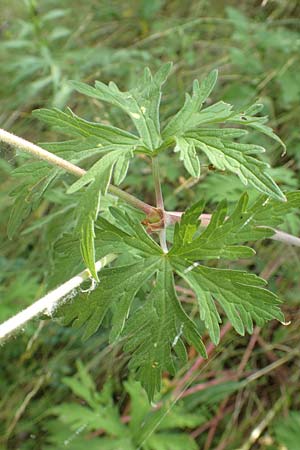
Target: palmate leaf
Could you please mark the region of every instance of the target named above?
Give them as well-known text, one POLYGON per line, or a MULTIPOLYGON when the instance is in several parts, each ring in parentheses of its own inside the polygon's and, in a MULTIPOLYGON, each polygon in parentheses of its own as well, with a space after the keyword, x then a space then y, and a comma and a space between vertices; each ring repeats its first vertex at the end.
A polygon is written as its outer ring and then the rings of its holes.
POLYGON ((228 170, 236 174, 245 185, 250 184, 259 191, 279 200, 286 200, 284 195, 266 171, 268 165, 253 156, 265 149, 249 144, 236 143, 233 139, 241 137, 245 134, 244 130, 225 128, 219 129, 215 127, 207 128, 201 127, 226 122, 250 127, 266 135, 284 145, 278 136, 265 123, 268 117, 258 117, 254 115, 262 110, 262 105, 258 104, 253 105, 245 111, 237 113, 233 111, 231 105, 223 102, 219 102, 201 110, 203 103, 210 94, 216 82, 218 72, 212 71, 199 86, 198 80, 194 82, 192 98, 187 94, 184 106, 168 122, 162 133, 164 139, 173 139, 176 145, 174 151, 179 153, 186 169, 192 177, 199 177, 200 167, 196 149, 203 151, 214 166, 221 170, 228 170))
POLYGON ((241 198, 232 214, 227 219, 227 206, 226 201, 222 201, 213 215, 207 228, 198 236, 194 236, 199 224, 198 216, 203 212, 204 203, 201 201, 189 208, 182 218, 181 223, 175 225, 174 240, 173 246, 168 255, 184 258, 191 261, 203 259, 207 260, 224 258, 232 260, 242 258, 250 257, 255 253, 253 249, 249 247, 235 244, 251 240, 256 240, 270 236, 275 233, 268 228, 255 226, 255 215, 258 209, 258 203, 252 208, 247 209, 248 201, 248 195, 245 193, 241 198))
POLYGON ((200 316, 204 322, 214 343, 219 343, 221 316, 216 305, 221 307, 238 333, 252 332, 254 322, 261 326, 268 320, 275 319, 283 322, 284 318, 280 310, 280 301, 276 295, 265 289, 266 282, 257 276, 243 271, 213 268, 204 266, 204 260, 224 258, 233 259, 250 256, 254 253, 251 248, 241 244, 271 236, 274 232, 271 227, 279 223, 279 212, 288 213, 299 206, 300 192, 288 194, 286 203, 277 202, 262 195, 254 204, 249 206, 247 194, 243 195, 234 211, 228 216, 226 204, 222 202, 214 214, 208 227, 203 230, 199 227, 199 216, 203 209, 203 203, 198 203, 187 210, 175 228, 173 246, 166 255, 137 220, 115 207, 110 210, 117 224, 112 223, 100 216, 96 223, 96 251, 102 256, 113 251, 122 256, 123 266, 116 261, 113 267, 101 271, 99 284, 93 292, 81 295, 58 309, 57 316, 63 317, 64 322, 85 327, 84 338, 88 337, 97 330, 109 310, 113 318, 109 341, 113 342, 122 337, 124 348, 130 355, 130 367, 136 371, 138 377, 151 399, 160 388, 162 372, 167 370, 172 374, 179 363, 186 359, 185 342, 191 343, 203 356, 206 352, 196 326, 183 309, 177 297, 174 287, 174 274, 186 281, 195 292, 199 304, 200 316), (130 262, 124 264, 124 253, 130 262))
POLYGON ((199 236, 196 232, 198 225, 198 218, 203 209, 203 202, 198 203, 186 211, 181 220, 175 227, 173 246, 169 253, 170 261, 175 271, 191 285, 197 296, 201 317, 208 329, 213 342, 217 344, 220 336, 219 325, 221 319, 214 302, 215 299, 221 305, 236 331, 243 335, 246 329, 250 334, 253 329, 253 321, 260 325, 273 318, 283 322, 284 318, 279 308, 280 302, 276 295, 264 289, 265 281, 255 275, 246 272, 209 268, 199 264, 198 260, 217 258, 235 259, 237 257, 251 256, 252 249, 244 246, 236 246, 235 244, 271 236, 274 232, 271 227, 276 226, 282 222, 286 214, 300 207, 300 192, 287 193, 287 202, 283 203, 262 196, 249 208, 247 194, 243 195, 232 214, 227 218, 226 202, 222 202, 212 217, 210 224, 199 236))
MULTIPOLYGON (((103 269, 98 287, 87 296, 83 294, 76 297, 72 302, 61 305, 56 312, 56 317, 62 317, 63 323, 79 327, 85 324, 84 340, 95 333, 101 324, 103 319, 110 308, 114 309, 115 305, 119 304, 114 317, 114 324, 112 334, 112 339, 116 339, 122 331, 132 301, 140 287, 155 273, 160 262, 161 249, 149 236, 139 222, 135 222, 125 213, 112 209, 112 212, 120 217, 120 222, 126 222, 128 232, 112 224, 102 217, 98 217, 95 242, 97 249, 97 258, 102 257, 112 252, 119 254, 132 251, 138 261, 124 266, 103 269)), ((56 252, 65 254, 67 250, 58 248, 56 252)), ((79 260, 78 254, 75 254, 73 265, 79 260)), ((64 247, 64 240, 60 243, 64 247)), ((71 249, 73 242, 71 239, 71 249)))
POLYGON ((160 385, 161 371, 165 368, 174 372, 174 366, 171 358, 176 354, 184 360, 185 352, 181 337, 191 344, 205 357, 206 352, 199 333, 194 323, 183 310, 175 293, 172 270, 167 258, 159 247, 145 231, 141 224, 130 219, 127 215, 115 210, 114 214, 119 218, 118 223, 126 224, 126 231, 110 223, 103 218, 98 218, 96 242, 100 249, 104 244, 108 252, 111 244, 115 251, 122 253, 127 250, 134 257, 136 262, 126 265, 102 269, 99 283, 95 290, 86 296, 81 295, 69 302, 62 305, 56 312, 56 317, 62 317, 63 323, 68 324, 72 323, 76 327, 85 326, 84 339, 97 331, 108 311, 112 312, 112 327, 110 338, 112 342, 125 333, 133 353, 132 366, 138 369, 142 381, 151 399, 160 385), (132 302, 140 289, 148 281, 154 278, 156 283, 149 296, 150 299, 145 311, 133 313, 134 320, 128 327, 138 326, 138 334, 134 332, 135 341, 130 330, 125 325, 126 319, 130 314, 132 302), (139 338, 147 341, 145 347, 140 345, 139 338), (148 311, 147 319, 143 324, 143 316, 148 311), (152 353, 147 352, 151 346, 152 353))

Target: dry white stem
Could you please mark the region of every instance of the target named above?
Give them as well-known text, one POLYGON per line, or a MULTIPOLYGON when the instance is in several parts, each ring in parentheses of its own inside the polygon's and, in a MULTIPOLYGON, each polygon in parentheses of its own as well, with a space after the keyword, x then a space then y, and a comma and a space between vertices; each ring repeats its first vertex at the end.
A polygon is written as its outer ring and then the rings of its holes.
MULTIPOLYGON (((66 296, 80 285, 84 281, 91 277, 90 271, 86 269, 46 295, 25 309, 6 321, 0 325, 0 342, 35 317, 43 313, 50 315, 60 301, 63 301, 65 296, 66 296)), ((97 272, 116 258, 116 254, 110 254, 95 263, 97 272)))

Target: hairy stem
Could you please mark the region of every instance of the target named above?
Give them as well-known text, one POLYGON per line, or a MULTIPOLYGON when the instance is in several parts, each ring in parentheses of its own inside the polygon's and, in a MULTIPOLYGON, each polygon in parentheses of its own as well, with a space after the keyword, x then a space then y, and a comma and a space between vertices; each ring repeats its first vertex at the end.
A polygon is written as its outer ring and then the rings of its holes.
MULTIPOLYGON (((22 311, 0 325, 0 342, 24 325, 32 319, 43 313, 47 314, 51 316, 52 312, 63 299, 75 289, 80 286, 81 283, 91 277, 90 271, 86 269, 46 295, 22 311)), ((99 271, 105 266, 114 260, 118 256, 114 254, 109 254, 95 263, 96 270, 99 271)))
POLYGON ((158 158, 156 155, 152 160, 152 169, 155 188, 156 202, 156 207, 162 211, 163 227, 159 232, 160 243, 163 250, 167 254, 168 250, 166 238, 166 231, 165 214, 163 198, 161 186, 159 168, 159 163, 158 158))
MULTIPOLYGON (((0 141, 1 141, 18 148, 38 158, 48 162, 50 164, 59 167, 76 176, 79 177, 83 176, 86 172, 85 170, 72 163, 61 158, 33 143, 17 136, 2 129, 0 129, 0 141)), ((154 208, 133 196, 111 184, 108 191, 126 202, 148 214, 154 210, 154 208)))

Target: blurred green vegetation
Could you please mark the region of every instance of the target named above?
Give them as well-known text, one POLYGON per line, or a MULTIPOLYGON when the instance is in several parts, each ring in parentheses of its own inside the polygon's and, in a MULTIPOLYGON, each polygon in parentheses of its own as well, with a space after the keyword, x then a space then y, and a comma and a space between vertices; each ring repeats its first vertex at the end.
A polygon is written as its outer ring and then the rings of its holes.
MULTIPOLYGON (((49 0, 2 0, 0 30, 0 126, 35 142, 56 141, 57 135, 31 116, 32 110, 44 106, 70 107, 84 118, 99 119, 129 128, 128 120, 113 108, 105 112, 101 104, 74 93, 68 84, 69 78, 92 83, 96 79, 106 82, 114 80, 121 88, 135 84, 145 65, 155 70, 163 62, 173 60, 175 74, 166 88, 162 111, 163 118, 176 110, 194 78, 201 78, 213 68, 218 68, 220 75, 214 98, 230 102, 242 108, 257 100, 263 104, 271 125, 288 147, 284 156, 278 143, 257 135, 256 142, 268 148, 264 158, 272 165, 271 174, 284 191, 299 189, 300 153, 299 115, 300 111, 300 3, 296 0, 238 2, 234 0, 226 2, 202 0, 186 2, 175 0, 89 0, 85 2, 49 0)), ((143 394, 129 382, 125 358, 118 346, 107 347, 105 329, 86 342, 81 342, 79 332, 48 321, 34 322, 1 347, 0 382, 0 446, 4 449, 28 449, 59 448, 80 449, 89 444, 91 448, 116 449, 118 434, 113 427, 120 426, 120 417, 132 416, 130 424, 123 423, 125 440, 120 445, 123 450, 135 448, 134 430, 144 421, 140 416, 134 423, 134 397, 140 406, 145 422, 152 424, 152 440, 143 444, 145 449, 166 450, 183 449, 298 449, 300 440, 299 421, 300 396, 299 351, 299 284, 300 254, 295 248, 271 241, 256 244, 256 259, 245 262, 245 266, 270 278, 270 286, 285 300, 284 310, 289 326, 272 323, 260 332, 254 348, 248 354, 250 337, 240 337, 231 331, 222 341, 213 357, 201 367, 191 386, 220 379, 220 384, 194 393, 173 403, 171 399, 173 388, 185 372, 179 373, 174 381, 166 373, 161 399, 166 417, 176 417, 172 426, 156 428, 155 413, 143 405, 143 394), (71 421, 75 406, 93 410, 86 397, 88 391, 93 400, 103 395, 113 410, 110 431, 103 435, 104 424, 94 425, 71 421), (86 375, 74 389, 78 368, 86 375), (233 379, 244 358, 246 362, 238 379, 233 379), (67 405, 67 420, 63 415, 62 404, 67 405), (103 394, 101 390, 108 382, 109 386, 103 394), (259 428, 256 440, 251 439, 259 428), (170 437, 161 438, 163 432, 170 437)), ((18 237, 9 242, 6 231, 12 201, 9 195, 16 183, 10 172, 24 161, 24 156, 1 144, 0 153, 0 321, 4 320, 45 293, 46 281, 51 269, 51 256, 60 220, 68 220, 68 215, 51 217, 66 202, 63 183, 46 194, 41 203, 27 218, 18 237)), ((162 158, 161 168, 167 209, 182 210, 201 197, 208 199, 207 212, 224 197, 233 205, 244 188, 238 179, 205 166, 200 180, 195 184, 174 157, 170 165, 170 153, 162 158)), ((148 161, 142 158, 134 163, 123 187, 151 204, 154 200, 148 161)), ((297 235, 300 231, 300 214, 287 216, 284 230, 297 235)), ((191 348, 187 370, 192 366, 196 356, 191 348)), ((183 300, 191 300, 187 293, 182 292, 183 300)))

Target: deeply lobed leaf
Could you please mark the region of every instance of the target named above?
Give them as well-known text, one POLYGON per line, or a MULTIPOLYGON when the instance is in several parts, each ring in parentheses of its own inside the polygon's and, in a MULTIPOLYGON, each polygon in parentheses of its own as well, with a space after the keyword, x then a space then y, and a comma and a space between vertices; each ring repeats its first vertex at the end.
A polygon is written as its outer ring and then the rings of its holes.
POLYGON ((200 202, 189 208, 175 227, 173 247, 165 255, 137 220, 116 208, 110 210, 116 225, 102 217, 98 218, 96 229, 96 250, 102 256, 113 251, 120 255, 123 265, 116 261, 116 266, 102 270, 99 283, 94 291, 86 295, 81 295, 58 309, 57 315, 63 318, 64 322, 85 327, 84 338, 88 337, 96 331, 109 311, 112 318, 110 337, 111 343, 122 337, 124 341, 124 348, 130 355, 130 368, 135 369, 151 400, 160 388, 163 370, 174 374, 176 366, 186 359, 185 342, 191 343, 203 356, 205 351, 197 326, 189 317, 181 305, 174 289, 174 273, 186 281, 195 292, 199 304, 200 318, 204 321, 213 342, 218 344, 220 336, 219 325, 221 321, 220 306, 238 333, 253 332, 253 322, 261 326, 267 321, 274 319, 284 322, 279 298, 265 288, 266 282, 257 276, 243 271, 206 267, 203 261, 216 258, 235 259, 239 257, 251 256, 253 252, 250 248, 238 244, 267 237, 273 234, 272 226, 279 221, 279 211, 288 212, 299 206, 300 193, 291 193, 286 203, 277 202, 262 196, 252 205, 248 206, 248 195, 244 194, 233 212, 229 216, 225 202, 220 204, 206 229, 199 228, 199 217, 205 204, 200 202), (138 296, 138 302, 133 301, 138 296))

